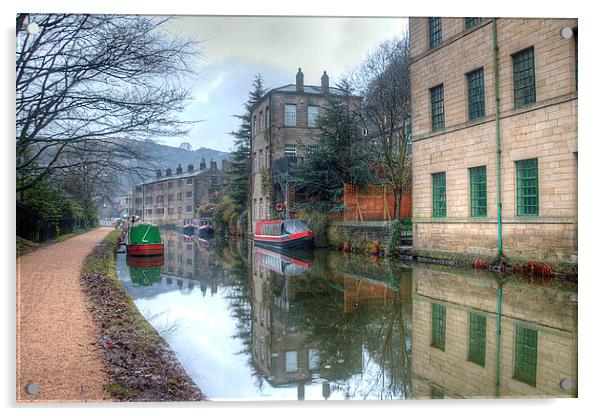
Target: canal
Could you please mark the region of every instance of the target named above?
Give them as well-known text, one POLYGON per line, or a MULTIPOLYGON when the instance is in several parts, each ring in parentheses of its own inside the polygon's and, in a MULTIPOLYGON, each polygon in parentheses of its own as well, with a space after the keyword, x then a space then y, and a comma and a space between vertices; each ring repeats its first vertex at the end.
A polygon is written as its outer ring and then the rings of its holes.
POLYGON ((199 388, 212 400, 300 400, 542 397, 575 397, 577 389, 577 288, 573 285, 520 276, 503 276, 490 273, 322 250, 302 253, 279 253, 254 247, 245 240, 232 240, 222 243, 187 237, 172 230, 164 230, 165 256, 159 259, 126 259, 125 254, 117 254, 117 275, 143 315, 167 341, 199 388))

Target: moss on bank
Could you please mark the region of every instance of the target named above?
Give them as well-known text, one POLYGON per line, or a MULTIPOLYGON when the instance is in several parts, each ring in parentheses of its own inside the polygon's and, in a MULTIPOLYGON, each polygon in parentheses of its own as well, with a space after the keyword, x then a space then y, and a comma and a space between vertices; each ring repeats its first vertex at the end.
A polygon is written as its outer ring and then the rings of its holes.
POLYGON ((89 300, 89 307, 101 332, 96 344, 101 349, 108 372, 109 383, 104 387, 118 401, 198 401, 206 398, 182 367, 167 343, 139 312, 132 299, 123 288, 117 278, 115 268, 115 254, 119 246, 120 230, 114 230, 99 244, 86 260, 82 270, 81 281, 89 300))

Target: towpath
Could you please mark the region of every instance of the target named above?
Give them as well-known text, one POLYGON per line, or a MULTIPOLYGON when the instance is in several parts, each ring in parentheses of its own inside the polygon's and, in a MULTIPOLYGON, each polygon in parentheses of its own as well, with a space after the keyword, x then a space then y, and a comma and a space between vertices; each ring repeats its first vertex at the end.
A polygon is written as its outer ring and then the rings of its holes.
POLYGON ((87 301, 80 285, 80 272, 84 261, 94 248, 112 229, 103 226, 65 241, 53 244, 17 258, 17 321, 16 402, 91 402, 112 400, 102 387, 108 382, 100 351, 94 346, 99 332, 87 307, 87 301), (35 383, 40 391, 32 396, 26 392, 26 386, 30 383, 35 383))

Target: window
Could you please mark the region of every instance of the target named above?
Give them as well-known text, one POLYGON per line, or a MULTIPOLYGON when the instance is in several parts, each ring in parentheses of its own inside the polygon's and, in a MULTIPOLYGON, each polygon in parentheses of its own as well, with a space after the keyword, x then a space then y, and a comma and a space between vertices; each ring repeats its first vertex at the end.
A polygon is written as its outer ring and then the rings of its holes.
POLYGON ((318 127, 319 108, 318 106, 308 106, 308 126, 313 127, 318 127))
POLYGON ((146 203, 148 204, 152 204, 153 202, 153 198, 152 196, 148 196, 147 198, 146 196, 146 203))
POLYGON ((253 116, 252 127, 252 133, 254 134, 256 133, 257 123, 257 119, 256 115, 253 116))
POLYGON ((177 192, 177 198, 178 200, 182 200, 183 199, 183 195, 180 191, 178 194, 177 192))
POLYGON ((151 215, 152 215, 153 211, 150 207, 149 209, 146 209, 146 214, 151 215))
POLYGON ((516 162, 516 174, 517 196, 517 216, 536 216, 539 214, 538 191, 538 162, 537 157, 533 159, 522 160, 516 162))
POLYGON ((446 172, 441 172, 432 174, 432 217, 446 217, 446 172))
POLYGON ((142 204, 142 199, 141 197, 137 197, 136 199, 135 197, 135 204, 138 205, 142 204))
POLYGON ((142 192, 142 186, 136 186, 135 191, 138 192, 142 192))
POLYGON ((431 315, 432 320, 431 331, 431 346, 445 351, 446 320, 446 307, 447 306, 435 303, 431 303, 431 315))
POLYGON ((285 104, 285 126, 296 126, 296 105, 285 104))
POLYGON ((297 353, 296 351, 286 351, 285 354, 285 362, 286 372, 295 372, 298 370, 297 353))
POLYGON ((179 187, 183 186, 183 180, 179 179, 177 181, 177 186, 179 187))
POLYGON ((171 182, 168 182, 168 189, 170 189, 174 187, 174 185, 173 181, 169 181, 171 182))
POLYGON ((259 166, 260 170, 262 168, 264 164, 263 159, 263 149, 262 149, 260 150, 259 151, 259 159, 258 164, 259 162, 259 166))
POLYGON ((465 28, 468 29, 476 26, 481 23, 482 19, 481 17, 466 17, 465 20, 465 28))
POLYGON ((481 166, 477 167, 469 168, 470 184, 470 217, 482 217, 487 215, 487 197, 486 174, 486 166, 481 166))
POLYGON ((182 208, 181 206, 177 208, 177 213, 179 214, 183 213, 183 206, 182 208))
POLYGON ((164 208, 156 208, 155 212, 156 212, 157 215, 163 215, 164 213, 164 208))
POLYGON ((362 135, 364 136, 368 136, 368 132, 369 133, 367 128, 363 128, 362 131, 362 135))
POLYGON ((309 349, 308 353, 309 369, 310 370, 315 370, 319 368, 320 355, 318 349, 309 349))
POLYGON ((441 18, 439 17, 428 17, 429 29, 429 48, 433 48, 439 45, 442 41, 441 18))
POLYGON ((444 112, 444 96, 443 83, 437 86, 430 89, 431 96, 432 124, 432 131, 437 131, 442 129, 445 127, 444 112))
POLYGON ((158 195, 156 198, 156 203, 163 203, 164 201, 164 196, 162 195, 158 195))
POLYGON ((186 184, 189 185, 193 183, 193 179, 194 178, 190 177, 186 179, 186 184))
POLYGON ((485 316, 475 312, 470 312, 469 321, 470 321, 469 332, 469 345, 468 360, 481 366, 485 366, 486 342, 486 318, 485 316))
POLYGON ((286 158, 287 157, 296 157, 296 145, 289 144, 285 144, 284 153, 286 158))
POLYGON ((174 194, 168 194, 168 202, 171 201, 175 200, 174 199, 174 194))
POLYGON ((259 114, 259 130, 257 131, 262 132, 263 130, 263 111, 260 111, 259 114))
POLYGON ((514 100, 515 108, 520 108, 536 101, 535 79, 534 62, 534 48, 529 48, 513 55, 514 91, 514 100))
POLYGON ((536 385, 537 361, 537 353, 538 349, 537 340, 538 334, 536 330, 530 329, 517 324, 516 326, 515 361, 515 365, 513 378, 520 381, 535 387, 536 385))
POLYGON ((483 69, 482 67, 467 74, 468 100, 468 106, 469 120, 474 120, 483 117, 485 113, 484 82, 483 69))
POLYGON ((310 154, 317 151, 318 149, 318 145, 308 145, 308 151, 310 154))
POLYGON ((270 125, 269 124, 270 120, 269 113, 269 106, 266 107, 265 118, 265 128, 268 129, 270 125))
POLYGON ((270 147, 266 147, 265 150, 265 165, 269 170, 270 165, 269 148, 270 147))
POLYGON ((187 199, 188 198, 190 198, 194 195, 192 195, 193 193, 192 191, 188 191, 186 194, 187 199))
POLYGON ((175 213, 175 209, 173 208, 168 208, 168 214, 170 215, 175 213))
POLYGON ((186 209, 187 212, 192 212, 192 206, 187 206, 186 209))

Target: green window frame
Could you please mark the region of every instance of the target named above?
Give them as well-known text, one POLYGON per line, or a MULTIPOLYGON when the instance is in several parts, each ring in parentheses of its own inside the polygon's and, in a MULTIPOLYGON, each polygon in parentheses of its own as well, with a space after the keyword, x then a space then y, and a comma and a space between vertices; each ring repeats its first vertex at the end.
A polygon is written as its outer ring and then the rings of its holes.
POLYGON ((514 100, 515 108, 520 108, 536 101, 535 69, 534 66, 534 48, 532 47, 516 53, 512 55, 513 61, 514 87, 514 100))
POLYGON ((468 29, 476 26, 482 22, 482 18, 480 17, 466 17, 465 20, 465 28, 468 29))
POLYGON ((432 173, 432 216, 436 218, 442 218, 446 217, 446 173, 444 172, 432 173))
POLYGON ((533 329, 527 328, 517 323, 515 333, 515 362, 513 378, 534 387, 536 386, 537 366, 538 340, 538 331, 533 329))
POLYGON ((474 312, 470 312, 469 319, 469 338, 468 361, 472 362, 481 366, 485 367, 486 345, 486 317, 480 313, 474 312))
POLYGON ((445 127, 444 106, 444 92, 443 83, 430 89, 431 101, 431 111, 432 131, 434 132, 442 129, 445 127))
POLYGON ((447 306, 435 303, 431 303, 431 346, 439 349, 445 352, 446 321, 446 307, 447 306))
POLYGON ((469 120, 475 120, 485 116, 485 105, 484 82, 484 71, 482 67, 467 74, 467 85, 468 107, 469 120))
POLYGON ((479 166, 477 167, 469 168, 470 186, 470 213, 471 217, 487 217, 487 191, 486 170, 486 166, 479 166))
POLYGON ((538 187, 538 159, 536 158, 516 161, 516 180, 517 194, 516 198, 517 210, 517 216, 535 216, 539 215, 539 200, 538 196, 539 192, 538 187))
POLYGON ((434 48, 442 43, 442 38, 441 17, 428 17, 429 33, 429 47, 434 48))

